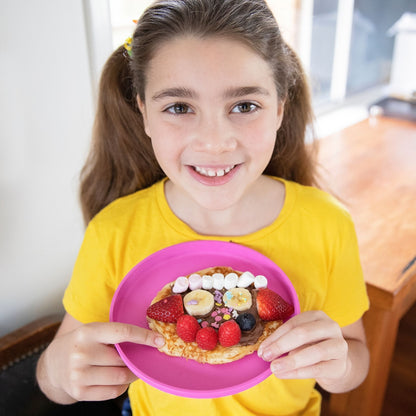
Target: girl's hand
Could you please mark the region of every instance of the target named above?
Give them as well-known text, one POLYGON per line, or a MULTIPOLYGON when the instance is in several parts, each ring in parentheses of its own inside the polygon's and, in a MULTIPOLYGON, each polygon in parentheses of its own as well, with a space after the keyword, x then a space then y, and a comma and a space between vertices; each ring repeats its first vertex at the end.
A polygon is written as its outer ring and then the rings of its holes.
POLYGON ((83 325, 67 314, 56 337, 42 355, 38 363, 37 376, 40 387, 49 398, 60 403, 71 403, 77 401, 92 401, 112 399, 122 394, 137 377, 127 368, 118 354, 113 344, 124 342, 132 342, 157 347, 164 345, 164 339, 150 330, 127 324, 117 323, 94 323, 83 325))
POLYGON ((345 334, 338 324, 321 311, 310 311, 299 314, 287 321, 262 343, 258 352, 259 356, 265 360, 271 362, 271 370, 278 378, 285 379, 314 378, 323 387, 330 391, 336 392, 345 391, 360 383, 367 373, 368 361, 368 353, 365 343, 365 337, 361 321, 346 327, 345 334), (351 367, 361 365, 364 370, 359 371, 364 375, 351 376, 351 367))

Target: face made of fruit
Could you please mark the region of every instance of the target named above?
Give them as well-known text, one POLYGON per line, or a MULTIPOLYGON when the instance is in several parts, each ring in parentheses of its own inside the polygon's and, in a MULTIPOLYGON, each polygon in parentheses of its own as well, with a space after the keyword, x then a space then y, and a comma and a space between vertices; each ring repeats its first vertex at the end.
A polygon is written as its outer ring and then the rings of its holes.
POLYGON ((276 133, 281 123, 283 108, 279 103, 271 69, 266 61, 245 45, 237 41, 224 38, 199 38, 187 36, 175 38, 160 47, 150 62, 146 76, 145 101, 137 100, 143 116, 146 133, 151 139, 157 160, 169 179, 164 190, 170 206, 177 216, 184 217, 194 210, 239 210, 243 203, 253 203, 253 185, 262 183, 262 174, 270 159, 274 148, 276 133))
MULTIPOLYGON (((278 320, 283 321, 289 318, 294 312, 293 306, 288 303, 275 292, 265 287, 255 290, 255 282, 265 284, 268 280, 263 276, 255 276, 248 272, 244 272, 239 278, 239 283, 247 281, 249 275, 253 276, 252 281, 246 288, 238 287, 227 289, 222 288, 207 290, 200 288, 204 279, 200 275, 198 289, 188 290, 189 279, 185 277, 179 277, 176 282, 180 285, 173 285, 173 289, 181 290, 183 295, 175 293, 163 298, 149 307, 147 311, 147 316, 152 319, 170 323, 176 323, 176 333, 185 342, 196 342, 201 349, 208 350, 214 349, 218 342, 224 347, 234 346, 239 343, 243 333, 249 332, 255 328, 257 321, 253 314, 258 315, 261 320, 268 321, 278 320), (254 289, 256 296, 253 302, 251 293, 254 289), (184 278, 188 284, 182 287, 184 278)), ((215 277, 219 277, 219 274, 213 274, 210 284, 215 284, 215 277)), ((259 332, 251 342, 255 343, 261 334, 259 332)), ((221 276, 224 282, 228 276, 232 277, 235 273, 231 273, 225 277, 221 276)))

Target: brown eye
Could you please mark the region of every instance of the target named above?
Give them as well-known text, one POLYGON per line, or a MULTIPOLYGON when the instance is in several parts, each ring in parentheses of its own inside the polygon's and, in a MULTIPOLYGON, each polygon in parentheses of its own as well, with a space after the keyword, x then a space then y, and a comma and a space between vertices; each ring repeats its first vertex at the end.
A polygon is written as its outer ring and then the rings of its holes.
POLYGON ((238 104, 232 109, 232 113, 249 113, 253 112, 258 109, 258 106, 255 104, 251 102, 242 102, 238 104))
POLYGON ((166 109, 166 111, 167 111, 174 114, 185 114, 191 111, 188 105, 181 103, 175 103, 175 104, 166 109))

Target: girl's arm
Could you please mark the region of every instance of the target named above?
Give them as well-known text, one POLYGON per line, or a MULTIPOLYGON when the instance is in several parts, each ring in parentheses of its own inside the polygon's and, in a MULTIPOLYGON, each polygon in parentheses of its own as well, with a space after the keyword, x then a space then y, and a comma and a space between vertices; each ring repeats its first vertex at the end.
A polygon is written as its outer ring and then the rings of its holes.
POLYGON ((342 329, 322 311, 310 311, 299 314, 282 325, 267 339, 263 342, 259 349, 259 356, 267 361, 271 361, 271 370, 279 378, 284 379, 307 378, 314 378, 321 387, 332 393, 339 393, 349 391, 360 385, 368 373, 369 357, 362 320, 356 322, 342 329))
POLYGON ((126 390, 129 384, 137 378, 124 364, 113 345, 120 342, 133 342, 158 347, 164 344, 163 338, 158 336, 152 331, 127 324, 117 323, 99 323, 83 324, 75 319, 71 315, 66 314, 58 331, 52 342, 42 354, 37 364, 36 375, 40 388, 50 400, 63 404, 68 404, 83 400, 94 401, 111 399, 119 396, 126 390))

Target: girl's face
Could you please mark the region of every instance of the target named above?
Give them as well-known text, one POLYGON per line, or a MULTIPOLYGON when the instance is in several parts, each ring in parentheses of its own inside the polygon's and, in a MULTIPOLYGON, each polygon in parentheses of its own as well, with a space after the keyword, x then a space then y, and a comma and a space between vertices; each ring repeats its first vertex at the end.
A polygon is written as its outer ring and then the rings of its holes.
POLYGON ((282 119, 283 105, 279 104, 271 69, 261 57, 241 42, 223 38, 178 37, 162 45, 149 64, 145 89, 145 102, 138 101, 144 120, 146 133, 151 139, 156 157, 161 167, 170 180, 169 187, 170 196, 175 200, 192 203, 209 210, 219 210, 237 206, 242 198, 249 197, 272 155, 277 131, 282 119))

